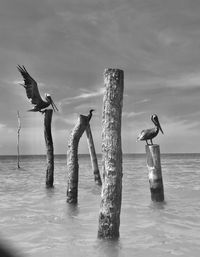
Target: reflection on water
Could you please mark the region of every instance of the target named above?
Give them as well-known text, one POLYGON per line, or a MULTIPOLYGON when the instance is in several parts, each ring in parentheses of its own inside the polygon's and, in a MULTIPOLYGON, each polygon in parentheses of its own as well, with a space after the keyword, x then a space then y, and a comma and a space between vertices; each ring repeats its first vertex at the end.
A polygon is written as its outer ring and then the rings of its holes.
POLYGON ((79 209, 78 204, 71 203, 73 204, 69 204, 66 209, 67 211, 66 212, 69 217, 69 218, 73 218, 78 216, 79 212, 79 209))
MULTIPOLYGON (((199 170, 200 164, 200 155, 162 155, 162 168, 165 196, 165 203, 152 203, 150 199, 150 192, 145 159, 144 155, 128 155, 123 158, 123 184, 120 235, 120 239, 115 241, 98 239, 97 235, 101 188, 95 184, 91 167, 89 156, 81 156, 79 163, 79 181, 78 204, 74 205, 66 203, 67 173, 65 156, 55 156, 55 167, 54 188, 46 188, 45 184, 46 166, 45 156, 24 157, 21 161, 21 169, 16 169, 16 157, 0 157, 0 179, 1 183, 0 190, 0 229, 2 238, 6 238, 12 245, 26 256, 35 257, 62 257, 66 256, 87 257, 146 256, 150 257, 161 256, 199 256, 200 246, 200 174, 199 170)), ((101 158, 98 163, 101 164, 101 158)))
POLYGON ((162 202, 150 202, 150 208, 151 208, 156 211, 160 209, 162 209, 162 211, 165 207, 167 203, 168 202, 164 201, 162 202))

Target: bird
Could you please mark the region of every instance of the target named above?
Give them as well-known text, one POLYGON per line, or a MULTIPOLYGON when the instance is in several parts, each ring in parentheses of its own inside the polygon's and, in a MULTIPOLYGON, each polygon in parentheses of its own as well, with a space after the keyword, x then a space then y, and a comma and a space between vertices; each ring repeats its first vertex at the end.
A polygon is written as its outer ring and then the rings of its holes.
POLYGON ((52 106, 54 112, 59 110, 58 109, 51 98, 50 94, 46 93, 45 92, 44 99, 41 97, 39 92, 37 83, 30 75, 27 71, 25 67, 25 66, 21 65, 23 66, 18 65, 17 68, 18 70, 21 74, 24 80, 24 84, 19 83, 21 84, 20 85, 24 87, 26 91, 26 94, 31 103, 32 104, 34 105, 33 109, 28 110, 28 111, 35 112, 39 112, 44 113, 46 108, 50 105, 52 106))
POLYGON ((162 129, 157 115, 155 114, 154 113, 151 117, 151 121, 155 124, 155 127, 150 129, 142 130, 140 134, 138 135, 137 140, 138 141, 143 141, 145 140, 147 144, 148 145, 149 145, 148 141, 149 139, 152 146, 153 144, 153 143, 152 139, 157 136, 157 135, 159 131, 159 130, 164 134, 163 130, 162 129))
POLYGON ((90 109, 89 113, 87 117, 88 121, 89 124, 90 121, 92 116, 92 112, 96 110, 92 109, 90 109))

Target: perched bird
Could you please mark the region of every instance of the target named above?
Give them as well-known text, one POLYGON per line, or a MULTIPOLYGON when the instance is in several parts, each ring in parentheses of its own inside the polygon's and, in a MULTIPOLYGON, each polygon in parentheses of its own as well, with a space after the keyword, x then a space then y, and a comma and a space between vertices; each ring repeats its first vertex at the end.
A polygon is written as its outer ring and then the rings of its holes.
POLYGON ((27 111, 39 112, 44 113, 45 111, 44 109, 51 105, 54 111, 58 111, 58 109, 54 103, 50 95, 50 94, 45 93, 45 95, 44 99, 41 97, 38 89, 37 83, 29 74, 24 66, 22 66, 18 65, 17 68, 21 74, 24 80, 24 84, 19 84, 21 85, 25 88, 26 92, 28 98, 31 99, 31 102, 34 106, 34 108, 27 111))
POLYGON ((158 117, 156 114, 152 115, 151 118, 152 121, 155 125, 155 127, 150 129, 143 130, 138 136, 137 141, 141 141, 145 140, 147 144, 148 146, 149 144, 147 140, 150 140, 152 146, 153 144, 152 139, 157 136, 157 135, 159 131, 159 130, 164 134, 159 122, 158 117))
POLYGON ((94 109, 91 109, 89 112, 88 117, 87 115, 88 120, 88 124, 92 116, 92 111, 93 113, 94 109))

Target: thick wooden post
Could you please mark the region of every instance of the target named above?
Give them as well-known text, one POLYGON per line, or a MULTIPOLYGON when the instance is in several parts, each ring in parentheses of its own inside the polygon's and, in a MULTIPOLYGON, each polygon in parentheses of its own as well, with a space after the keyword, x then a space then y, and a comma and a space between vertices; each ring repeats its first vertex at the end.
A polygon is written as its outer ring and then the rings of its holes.
POLYGON ((114 69, 106 69, 104 73, 105 94, 103 99, 102 136, 102 186, 101 201, 99 217, 98 238, 106 238, 115 239, 119 237, 120 215, 121 209, 122 187, 122 160, 121 137, 121 119, 122 107, 123 103, 124 75, 122 70, 114 69))
POLYGON ((77 203, 78 191, 78 175, 79 171, 78 156, 78 147, 79 141, 86 128, 88 124, 88 120, 87 116, 81 115, 80 115, 76 124, 70 135, 68 143, 67 160, 68 175, 67 196, 67 202, 70 203, 77 203))
POLYGON ((53 110, 51 109, 46 109, 44 115, 44 134, 46 146, 47 152, 46 157, 47 161, 46 178, 46 186, 49 187, 53 187, 54 177, 54 153, 53 142, 51 132, 51 125, 53 110))
POLYGON ((19 111, 17 111, 18 126, 17 135, 17 164, 18 170, 20 167, 20 150, 19 141, 20 137, 21 123, 19 111))
POLYGON ((92 166, 93 170, 95 183, 99 185, 102 185, 100 174, 98 166, 98 163, 95 149, 94 144, 94 143, 91 130, 90 125, 89 123, 86 129, 86 132, 88 145, 91 161, 92 166))
POLYGON ((164 190, 163 185, 162 174, 160 158, 160 150, 159 145, 146 145, 147 164, 149 181, 150 187, 151 197, 152 201, 159 202, 165 201, 164 200, 164 190))

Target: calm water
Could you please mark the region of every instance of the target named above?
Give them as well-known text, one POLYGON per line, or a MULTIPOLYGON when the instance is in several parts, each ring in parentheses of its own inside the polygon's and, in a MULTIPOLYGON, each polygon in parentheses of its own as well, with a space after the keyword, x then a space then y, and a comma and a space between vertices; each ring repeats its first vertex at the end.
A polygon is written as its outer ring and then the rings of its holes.
MULTIPOLYGON (((63 257, 67 256, 86 257, 102 257, 107 256, 111 257, 136 256, 160 257, 171 256, 199 256, 200 250, 200 154, 192 155, 164 155, 161 157, 166 204, 151 204, 145 157, 141 155, 125 155, 123 159, 123 197, 121 215, 120 239, 116 242, 97 239, 98 216, 100 201, 100 188, 94 184, 89 156, 80 156, 79 163, 79 189, 78 206, 72 206, 66 203, 66 196, 67 173, 65 156, 55 156, 55 187, 49 190, 45 188, 46 159, 41 156, 23 157, 21 161, 21 169, 16 169, 16 157, 0 157, 0 237, 5 239, 24 256, 39 257, 63 257)), ((99 166, 101 161, 99 156, 99 166)))

